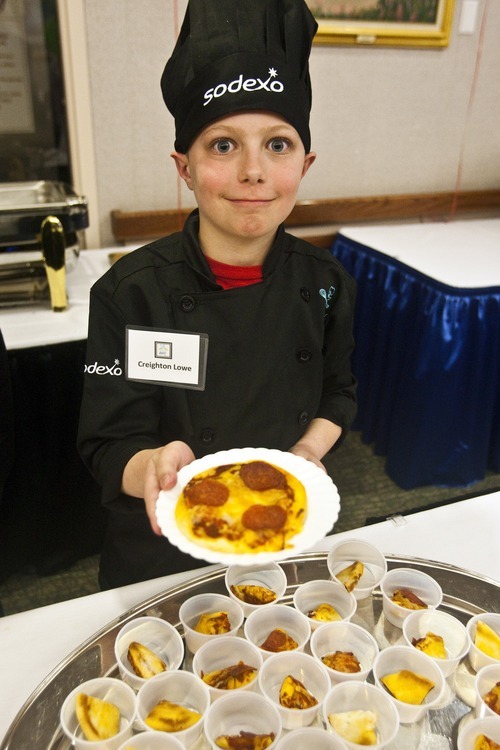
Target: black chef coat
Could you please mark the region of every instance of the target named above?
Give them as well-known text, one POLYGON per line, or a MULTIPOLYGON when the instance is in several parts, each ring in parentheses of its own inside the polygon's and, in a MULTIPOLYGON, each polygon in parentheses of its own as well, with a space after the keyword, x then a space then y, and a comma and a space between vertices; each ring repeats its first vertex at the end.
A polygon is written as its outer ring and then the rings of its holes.
POLYGON ((302 435, 313 417, 322 417, 348 429, 355 415, 355 382, 350 369, 355 282, 330 252, 287 234, 281 226, 263 266, 263 282, 225 291, 216 283, 198 243, 198 211, 189 216, 183 231, 140 248, 118 261, 91 289, 88 345, 78 444, 83 459, 103 489, 103 504, 110 509, 109 526, 101 561, 102 585, 121 585, 197 566, 196 562, 151 533, 142 501, 120 493, 123 470, 129 459, 139 450, 158 447, 176 439, 189 444, 196 457, 235 447, 263 447, 288 450, 302 435), (158 330, 163 329, 208 334, 205 389, 201 390, 126 380, 126 325, 158 330))

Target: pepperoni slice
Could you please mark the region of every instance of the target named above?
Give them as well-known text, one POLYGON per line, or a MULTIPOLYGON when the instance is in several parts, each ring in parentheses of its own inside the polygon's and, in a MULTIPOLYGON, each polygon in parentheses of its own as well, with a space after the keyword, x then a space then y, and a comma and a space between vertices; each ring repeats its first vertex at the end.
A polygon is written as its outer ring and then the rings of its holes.
POLYGON ((222 506, 227 500, 229 496, 229 490, 225 485, 218 481, 210 478, 206 478, 192 483, 188 483, 184 491, 185 496, 189 506, 193 506, 202 504, 214 507, 222 506))
POLYGON ((256 531, 268 529, 277 530, 281 529, 285 524, 287 517, 287 513, 285 509, 278 505, 268 505, 254 504, 245 511, 242 516, 242 523, 244 527, 256 531))
POLYGON ((270 489, 280 489, 286 487, 286 478, 283 473, 273 466, 263 461, 254 461, 242 465, 240 471, 240 475, 244 483, 252 490, 263 491, 270 489))

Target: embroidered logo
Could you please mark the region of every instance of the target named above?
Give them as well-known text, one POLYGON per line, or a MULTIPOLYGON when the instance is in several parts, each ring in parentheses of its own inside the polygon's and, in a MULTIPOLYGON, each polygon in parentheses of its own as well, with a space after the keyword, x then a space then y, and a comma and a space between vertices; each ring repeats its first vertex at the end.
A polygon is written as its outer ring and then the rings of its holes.
POLYGON ((99 365, 97 361, 89 365, 85 365, 84 369, 84 373, 100 375, 105 375, 120 376, 122 373, 122 368, 120 367, 120 363, 118 359, 115 359, 112 366, 104 365, 99 365))
POLYGON ((208 89, 204 95, 204 102, 203 106, 207 106, 213 99, 219 98, 227 94, 232 94, 237 93, 242 90, 249 92, 261 90, 276 93, 282 93, 284 90, 284 85, 279 80, 275 80, 278 75, 277 70, 271 66, 268 71, 269 76, 266 81, 258 77, 243 79, 243 74, 241 74, 234 80, 228 84, 222 83, 208 89))
POLYGON ((335 288, 334 286, 330 286, 327 292, 323 287, 319 291, 320 296, 325 300, 325 309, 328 309, 333 298, 335 292, 335 288))

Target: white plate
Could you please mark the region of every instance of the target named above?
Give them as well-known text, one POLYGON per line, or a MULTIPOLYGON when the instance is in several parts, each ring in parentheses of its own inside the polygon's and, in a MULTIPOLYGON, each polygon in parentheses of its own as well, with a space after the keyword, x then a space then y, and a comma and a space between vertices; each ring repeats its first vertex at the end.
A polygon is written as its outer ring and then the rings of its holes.
POLYGON ((338 517, 340 506, 340 498, 336 487, 330 477, 322 470, 309 461, 290 453, 277 450, 261 448, 246 448, 242 449, 232 449, 205 456, 190 463, 179 471, 177 484, 172 490, 160 492, 156 507, 156 516, 162 532, 174 546, 196 558, 212 563, 251 565, 286 559, 308 549, 330 532, 338 517), (291 473, 303 484, 307 494, 307 515, 302 531, 288 540, 288 549, 272 552, 222 554, 199 545, 190 540, 180 531, 175 520, 175 509, 178 498, 188 481, 198 474, 208 469, 226 464, 256 460, 266 461, 291 473))

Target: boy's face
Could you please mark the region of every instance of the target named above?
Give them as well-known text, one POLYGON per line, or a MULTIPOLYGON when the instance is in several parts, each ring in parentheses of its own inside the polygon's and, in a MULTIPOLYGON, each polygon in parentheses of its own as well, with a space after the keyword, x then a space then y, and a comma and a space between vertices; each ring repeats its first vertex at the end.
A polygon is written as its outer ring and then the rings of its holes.
POLYGON ((296 130, 281 117, 268 112, 252 111, 227 116, 208 125, 197 137, 186 154, 176 153, 172 154, 180 175, 195 195, 200 210, 200 241, 206 254, 226 262, 236 262, 226 255, 222 258, 217 249, 223 246, 251 246, 253 241, 267 252, 273 242, 277 227, 286 219, 294 206, 300 181, 316 158, 314 153, 306 154, 301 140, 296 130))

